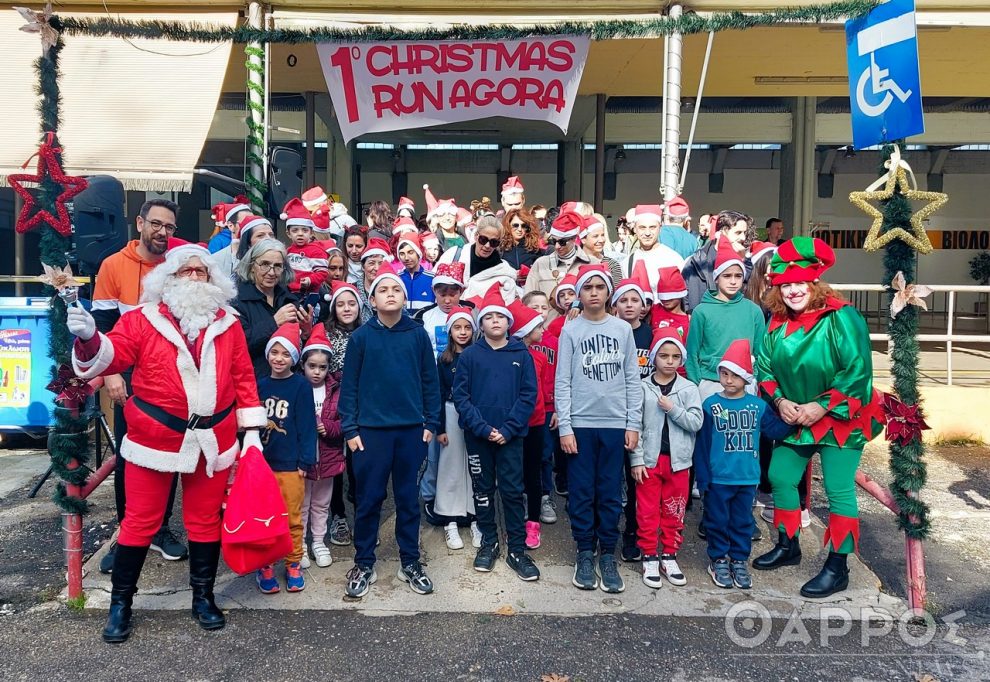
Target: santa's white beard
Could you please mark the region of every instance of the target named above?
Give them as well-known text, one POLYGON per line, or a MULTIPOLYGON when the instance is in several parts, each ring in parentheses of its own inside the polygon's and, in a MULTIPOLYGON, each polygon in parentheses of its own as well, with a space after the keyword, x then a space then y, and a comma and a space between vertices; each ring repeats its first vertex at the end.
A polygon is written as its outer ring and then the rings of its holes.
POLYGON ((163 286, 162 300, 179 323, 182 333, 192 342, 196 341, 201 331, 214 321, 219 308, 227 303, 227 296, 220 288, 209 282, 175 277, 168 279, 163 286))

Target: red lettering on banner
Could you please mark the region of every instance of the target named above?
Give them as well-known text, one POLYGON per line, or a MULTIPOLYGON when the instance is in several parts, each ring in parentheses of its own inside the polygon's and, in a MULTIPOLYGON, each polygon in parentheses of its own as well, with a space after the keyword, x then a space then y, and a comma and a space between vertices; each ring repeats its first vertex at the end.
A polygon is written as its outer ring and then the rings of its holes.
POLYGON ((397 116, 405 114, 421 113, 426 110, 426 101, 432 106, 433 110, 440 111, 443 107, 443 81, 435 81, 432 87, 421 81, 416 81, 410 84, 400 83, 394 86, 388 85, 376 85, 372 86, 375 113, 378 118, 382 118, 384 113, 388 112, 397 116), (408 89, 409 98, 403 97, 408 89))
POLYGON ((550 44, 548 51, 549 57, 547 64, 549 69, 558 72, 564 72, 573 68, 573 55, 575 51, 575 47, 571 41, 563 40, 557 40, 550 44))
POLYGON ((497 84, 486 77, 470 83, 463 79, 457 81, 451 89, 448 105, 451 109, 477 107, 483 107, 496 101, 505 106, 518 106, 523 107, 530 103, 543 110, 553 108, 560 113, 566 105, 563 83, 557 79, 550 80, 545 87, 543 82, 535 78, 506 78, 497 84))
POLYGON ((391 63, 395 58, 395 52, 393 47, 385 46, 373 46, 368 49, 366 59, 366 64, 368 69, 371 74, 377 77, 381 77, 387 75, 392 69, 391 63), (383 55, 387 60, 382 67, 376 64, 382 60, 375 61, 379 55, 383 55))

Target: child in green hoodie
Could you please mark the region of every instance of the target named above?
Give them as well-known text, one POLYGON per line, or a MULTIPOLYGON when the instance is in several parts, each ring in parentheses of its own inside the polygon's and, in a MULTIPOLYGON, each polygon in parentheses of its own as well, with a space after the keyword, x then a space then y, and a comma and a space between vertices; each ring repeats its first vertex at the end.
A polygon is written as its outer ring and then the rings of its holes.
POLYGON ((742 290, 744 283, 744 264, 726 239, 720 239, 713 273, 717 290, 705 292, 701 303, 692 311, 687 343, 687 378, 698 385, 702 401, 721 390, 717 366, 730 344, 737 339, 748 339, 754 353, 759 353, 766 330, 765 318, 759 306, 743 296, 742 290))

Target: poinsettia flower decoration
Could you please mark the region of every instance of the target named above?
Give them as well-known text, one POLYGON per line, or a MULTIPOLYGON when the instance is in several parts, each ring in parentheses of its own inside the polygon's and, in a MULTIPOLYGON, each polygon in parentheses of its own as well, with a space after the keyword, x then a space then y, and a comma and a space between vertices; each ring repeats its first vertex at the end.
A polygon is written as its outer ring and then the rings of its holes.
POLYGON ((921 431, 930 429, 920 411, 920 405, 907 405, 890 393, 884 393, 882 400, 883 409, 888 418, 886 426, 886 440, 903 446, 907 445, 913 440, 920 437, 921 431))
POLYGON ((918 306, 925 310, 928 310, 926 302, 922 299, 932 294, 933 290, 928 286, 917 284, 907 284, 903 272, 898 271, 891 283, 891 287, 895 293, 890 305, 890 310, 891 318, 895 318, 907 305, 913 305, 918 306))
POLYGON ((67 407, 82 405, 93 392, 93 387, 84 379, 79 378, 69 365, 59 365, 58 374, 45 388, 55 394, 55 402, 67 407))

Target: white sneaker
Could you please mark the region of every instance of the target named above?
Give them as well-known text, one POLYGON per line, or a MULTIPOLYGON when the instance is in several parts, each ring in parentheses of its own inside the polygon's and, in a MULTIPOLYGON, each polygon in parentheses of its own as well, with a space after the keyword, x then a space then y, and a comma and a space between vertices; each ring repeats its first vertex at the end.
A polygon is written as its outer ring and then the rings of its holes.
POLYGON ((312 545, 312 550, 316 565, 320 567, 327 567, 331 565, 333 561, 329 548, 321 541, 314 541, 312 545))
POLYGON ((662 578, 660 572, 660 566, 659 557, 652 555, 653 556, 644 557, 642 561, 642 579, 645 585, 654 589, 660 589, 663 584, 662 578))
POLYGON ((556 522, 558 518, 552 501, 549 495, 543 495, 541 500, 540 523, 551 524, 556 522))
POLYGON ((663 555, 660 560, 660 572, 665 576, 672 585, 678 586, 682 586, 686 584, 686 579, 678 565, 675 555, 663 555))
POLYGON ((447 524, 444 528, 445 539, 447 547, 452 550, 458 550, 463 549, 464 545, 462 540, 460 537, 458 528, 456 522, 452 522, 447 524))
POLYGON ((692 488, 691 493, 691 497, 695 499, 700 499, 701 495, 697 485, 695 484, 692 488))
POLYGON ((808 528, 811 524, 811 519, 810 510, 804 509, 801 513, 801 528, 808 528))
POLYGON ((470 529, 472 540, 472 548, 481 548, 483 539, 483 534, 480 530, 478 526, 476 520, 471 523, 470 529))
POLYGON ((308 569, 311 565, 308 548, 304 542, 303 548, 303 552, 301 560, 300 565, 302 569, 308 569))

